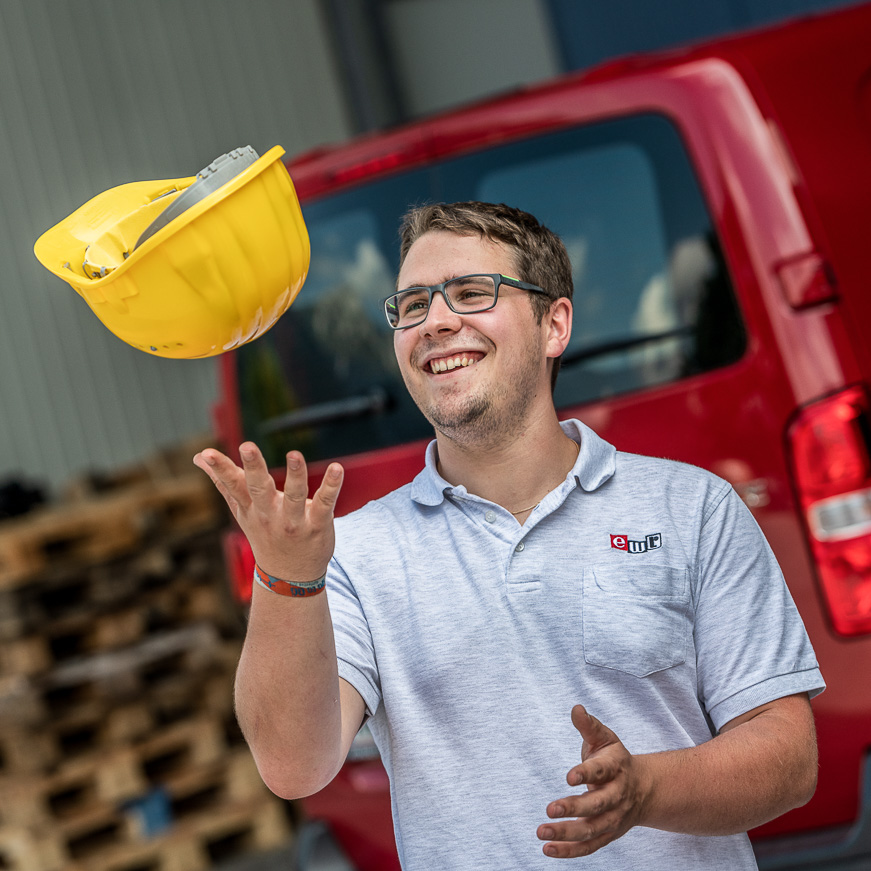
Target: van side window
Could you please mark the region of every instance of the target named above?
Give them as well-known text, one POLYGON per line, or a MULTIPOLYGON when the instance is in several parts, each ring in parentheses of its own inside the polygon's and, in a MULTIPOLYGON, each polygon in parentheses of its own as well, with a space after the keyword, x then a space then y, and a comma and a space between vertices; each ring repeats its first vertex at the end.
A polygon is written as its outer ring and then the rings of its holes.
POLYGON ((411 203, 480 199, 508 203, 532 212, 565 240, 573 265, 575 315, 572 341, 565 353, 556 389, 557 406, 564 410, 631 391, 648 389, 736 362, 745 350, 744 330, 718 242, 685 149, 673 124, 662 116, 650 114, 583 126, 517 141, 437 163, 424 169, 383 177, 302 205, 313 251, 307 282, 292 307, 264 337, 236 351, 244 435, 262 445, 270 465, 283 465, 285 452, 297 447, 312 461, 375 450, 431 436, 432 430, 406 393, 393 354, 392 336, 378 304, 395 286, 399 220, 411 203))
POLYGON ((445 175, 459 174, 463 190, 472 186, 474 199, 508 203, 530 211, 564 239, 573 264, 574 316, 572 340, 563 357, 556 393, 557 406, 563 408, 665 383, 732 363, 741 357, 746 346, 743 328, 720 249, 685 150, 674 126, 664 117, 652 114, 587 126, 506 146, 485 159, 483 155, 444 167, 445 175))

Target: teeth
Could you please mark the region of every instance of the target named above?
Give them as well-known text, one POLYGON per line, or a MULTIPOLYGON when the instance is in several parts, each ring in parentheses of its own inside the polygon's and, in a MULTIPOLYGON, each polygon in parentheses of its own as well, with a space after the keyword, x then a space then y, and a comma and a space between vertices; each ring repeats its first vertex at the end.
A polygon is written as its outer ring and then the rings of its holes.
POLYGON ((456 368, 466 367, 476 362, 465 355, 447 359, 435 360, 430 363, 431 371, 438 373, 452 370, 456 368))

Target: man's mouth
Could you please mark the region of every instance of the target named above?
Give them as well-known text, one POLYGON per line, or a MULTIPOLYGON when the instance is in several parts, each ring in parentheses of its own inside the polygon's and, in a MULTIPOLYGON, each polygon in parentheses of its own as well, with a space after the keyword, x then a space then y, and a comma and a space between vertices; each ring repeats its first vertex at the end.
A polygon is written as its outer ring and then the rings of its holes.
POLYGON ((465 368, 479 361, 484 355, 478 352, 461 352, 454 355, 433 359, 427 362, 426 368, 434 374, 438 374, 460 368, 465 368))

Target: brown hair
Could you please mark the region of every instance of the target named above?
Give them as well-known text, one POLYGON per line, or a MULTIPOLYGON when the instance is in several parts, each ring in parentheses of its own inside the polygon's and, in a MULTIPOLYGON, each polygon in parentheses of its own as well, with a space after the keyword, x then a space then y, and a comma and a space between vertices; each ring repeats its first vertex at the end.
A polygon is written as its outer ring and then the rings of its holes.
MULTIPOLYGON (((412 244, 425 233, 434 230, 442 230, 462 235, 479 235, 483 238, 504 244, 511 251, 518 274, 512 277, 537 285, 546 291, 546 296, 535 293, 529 295, 537 321, 540 323, 554 301, 562 296, 572 300, 573 288, 571 264, 565 246, 559 237, 530 214, 507 205, 470 201, 468 202, 428 204, 410 209, 404 217, 400 229, 400 269, 412 244)), ((560 363, 557 357, 552 370, 552 388, 555 383, 560 363)))

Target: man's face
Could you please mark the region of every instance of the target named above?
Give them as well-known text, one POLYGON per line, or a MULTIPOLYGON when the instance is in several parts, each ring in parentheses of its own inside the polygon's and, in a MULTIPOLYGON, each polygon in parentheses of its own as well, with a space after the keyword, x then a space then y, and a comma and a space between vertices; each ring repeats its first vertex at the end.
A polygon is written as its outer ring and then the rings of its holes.
MULTIPOLYGON (((434 295, 427 318, 421 325, 394 332, 395 353, 406 385, 415 402, 436 430, 457 441, 479 441, 502 435, 523 424, 530 409, 543 398, 551 403, 546 351, 547 317, 538 325, 528 292, 502 285, 495 309, 472 315, 460 315, 450 310, 440 294, 434 295)), ((452 278, 475 273, 499 273, 518 278, 512 251, 503 245, 477 236, 462 236, 445 231, 430 231, 419 238, 411 247, 399 273, 398 288, 437 284, 452 278)))

